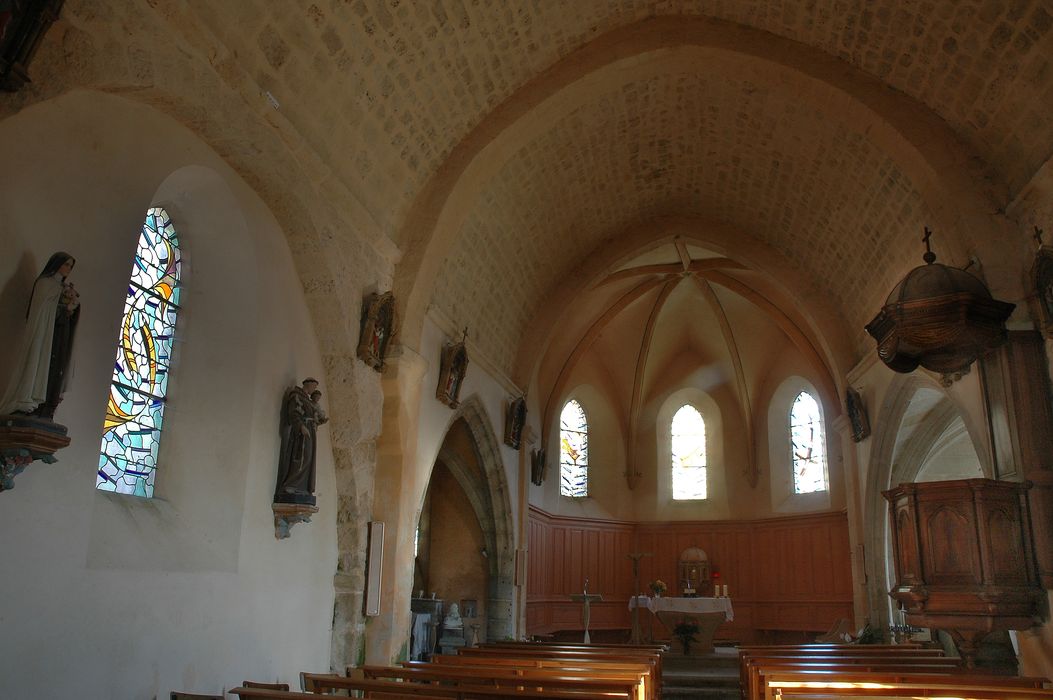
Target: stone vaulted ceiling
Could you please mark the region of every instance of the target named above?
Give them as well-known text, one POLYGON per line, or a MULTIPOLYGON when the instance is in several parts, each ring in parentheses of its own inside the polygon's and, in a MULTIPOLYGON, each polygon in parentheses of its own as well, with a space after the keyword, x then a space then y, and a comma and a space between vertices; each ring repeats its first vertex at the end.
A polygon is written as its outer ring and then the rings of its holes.
POLYGON ((439 0, 425 2, 381 1, 281 2, 240 0, 192 4, 201 21, 252 67, 255 79, 278 98, 285 113, 323 156, 351 182, 378 221, 396 228, 411 199, 454 147, 492 109, 545 69, 603 33, 655 15, 705 15, 754 28, 812 46, 839 58, 927 105, 952 126, 1015 188, 1027 181, 1053 142, 1053 122, 1045 118, 1044 106, 1053 103, 1050 72, 1052 11, 1047 2, 846 0, 737 0, 696 2, 439 0))
POLYGON ((895 267, 876 264, 891 257, 901 266, 919 262, 918 234, 927 218, 919 195, 891 157, 879 150, 847 121, 819 106, 798 102, 793 91, 754 77, 730 77, 717 61, 712 75, 670 74, 625 84, 569 115, 515 153, 483 191, 438 279, 434 301, 454 319, 472 319, 478 344, 492 357, 514 357, 516 341, 551 287, 602 246, 605 238, 637 219, 663 213, 695 214, 733 223, 744 232, 759 233, 812 283, 816 295, 834 295, 855 327, 861 329, 873 314, 872 301, 895 286, 895 267))
MULTIPOLYGON (((742 237, 772 250, 804 285, 800 298, 828 300, 852 345, 883 291, 917 259, 916 234, 941 205, 931 185, 945 173, 890 145, 881 116, 864 119, 842 93, 785 67, 792 53, 821 64, 832 84, 857 85, 865 98, 921 111, 923 119, 901 112, 900 130, 915 124, 914 144, 953 140, 969 162, 942 159, 943 171, 970 170, 979 211, 998 212, 1024 187, 1053 151, 1053 9, 1048 0, 711 0, 696 2, 509 0, 248 0, 140 3, 129 0, 68 0, 59 29, 41 52, 41 74, 80 76, 82 85, 128 93, 162 106, 192 103, 176 113, 256 182, 281 180, 262 170, 284 158, 310 164, 311 182, 336 180, 400 249, 411 287, 423 255, 442 268, 421 276, 420 294, 458 325, 471 324, 478 348, 510 374, 524 334, 556 287, 627 226, 672 213, 731 223, 742 237), (436 213, 413 214, 430 192, 457 178, 457 152, 474 139, 490 139, 494 114, 512 110, 520 96, 607 39, 610 59, 553 98, 516 142, 505 142, 471 201, 463 202, 448 243, 428 247, 436 213), (701 49, 672 62, 669 48, 634 53, 635 31, 680 26, 714 35, 749 32, 755 55, 701 49), (278 105, 287 153, 269 155, 251 134, 268 125, 269 96, 278 105)), ((970 246, 950 243, 948 259, 962 264, 970 246)), ((331 284, 304 281, 310 295, 331 284)))

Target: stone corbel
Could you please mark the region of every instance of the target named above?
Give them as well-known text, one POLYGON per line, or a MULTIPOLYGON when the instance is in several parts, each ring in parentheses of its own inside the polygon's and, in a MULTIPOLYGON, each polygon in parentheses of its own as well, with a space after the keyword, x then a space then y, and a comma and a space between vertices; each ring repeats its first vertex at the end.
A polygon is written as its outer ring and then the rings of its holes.
POLYGON ((38 460, 48 464, 56 462, 55 453, 60 449, 70 444, 66 426, 32 416, 16 415, 0 416, 0 492, 12 489, 14 478, 23 471, 33 462, 38 460))
POLYGON ((319 507, 303 504, 279 503, 273 503, 272 507, 274 515, 275 537, 280 540, 288 538, 292 527, 299 523, 309 523, 311 516, 319 511, 319 507))

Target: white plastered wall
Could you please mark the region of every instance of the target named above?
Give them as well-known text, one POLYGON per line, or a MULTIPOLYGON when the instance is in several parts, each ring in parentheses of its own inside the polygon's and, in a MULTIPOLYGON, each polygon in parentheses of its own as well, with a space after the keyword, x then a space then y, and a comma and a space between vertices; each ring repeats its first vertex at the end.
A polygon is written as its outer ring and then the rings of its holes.
MULTIPOLYGON (((283 389, 310 373, 325 382, 314 332, 283 233, 260 198, 216 154, 183 127, 149 107, 104 94, 78 91, 28 109, 0 124, 0 329, 6 338, 22 331, 21 315, 32 279, 53 250, 69 250, 79 261, 72 276, 84 303, 74 351, 75 374, 55 418, 68 427, 72 442, 54 465, 33 464, 0 499, 1 556, 5 573, 0 578, 0 697, 152 698, 177 690, 216 694, 247 679, 295 681, 298 670, 328 670, 336 546, 334 466, 326 428, 319 429, 317 492, 321 511, 310 524, 296 525, 289 540, 275 540, 270 505, 276 470, 278 416, 283 389), (101 428, 125 288, 138 231, 148 205, 166 205, 180 234, 186 255, 184 311, 180 318, 154 501, 98 492, 94 487, 101 428)), ((6 384, 13 354, 7 344, 0 352, 0 384, 6 384)))

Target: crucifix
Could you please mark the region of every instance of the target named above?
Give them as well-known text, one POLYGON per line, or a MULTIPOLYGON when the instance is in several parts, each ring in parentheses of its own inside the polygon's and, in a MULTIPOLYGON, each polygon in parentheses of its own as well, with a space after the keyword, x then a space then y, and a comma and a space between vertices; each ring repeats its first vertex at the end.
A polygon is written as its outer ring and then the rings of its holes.
POLYGON ((589 631, 590 615, 590 604, 593 602, 602 602, 602 596, 598 594, 589 594, 587 590, 589 580, 586 577, 582 594, 573 594, 569 596, 572 601, 583 603, 584 644, 591 643, 589 631))
POLYGON ((654 555, 651 553, 634 552, 627 555, 633 562, 634 587, 634 602, 632 616, 632 626, 631 639, 633 644, 641 644, 640 640, 641 632, 638 618, 639 612, 639 593, 640 589, 639 568, 639 562, 641 558, 654 555))
POLYGON ((936 259, 935 254, 931 251, 930 240, 933 232, 926 226, 924 229, 923 241, 926 247, 926 252, 923 256, 923 260, 928 264, 932 264, 936 259))

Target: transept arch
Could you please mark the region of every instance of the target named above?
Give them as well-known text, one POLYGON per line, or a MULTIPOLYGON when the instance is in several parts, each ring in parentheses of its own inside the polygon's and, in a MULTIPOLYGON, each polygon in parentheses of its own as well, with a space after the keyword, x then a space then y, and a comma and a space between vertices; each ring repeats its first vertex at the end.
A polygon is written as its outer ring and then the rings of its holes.
POLYGON ((486 544, 489 573, 486 607, 486 639, 496 640, 512 637, 514 626, 513 604, 514 546, 514 523, 507 479, 498 441, 481 400, 474 394, 461 402, 449 421, 445 434, 449 435, 451 430, 459 421, 463 422, 470 436, 472 451, 481 472, 474 469, 455 451, 444 446, 440 447, 437 457, 451 472, 466 494, 481 526, 486 544))

